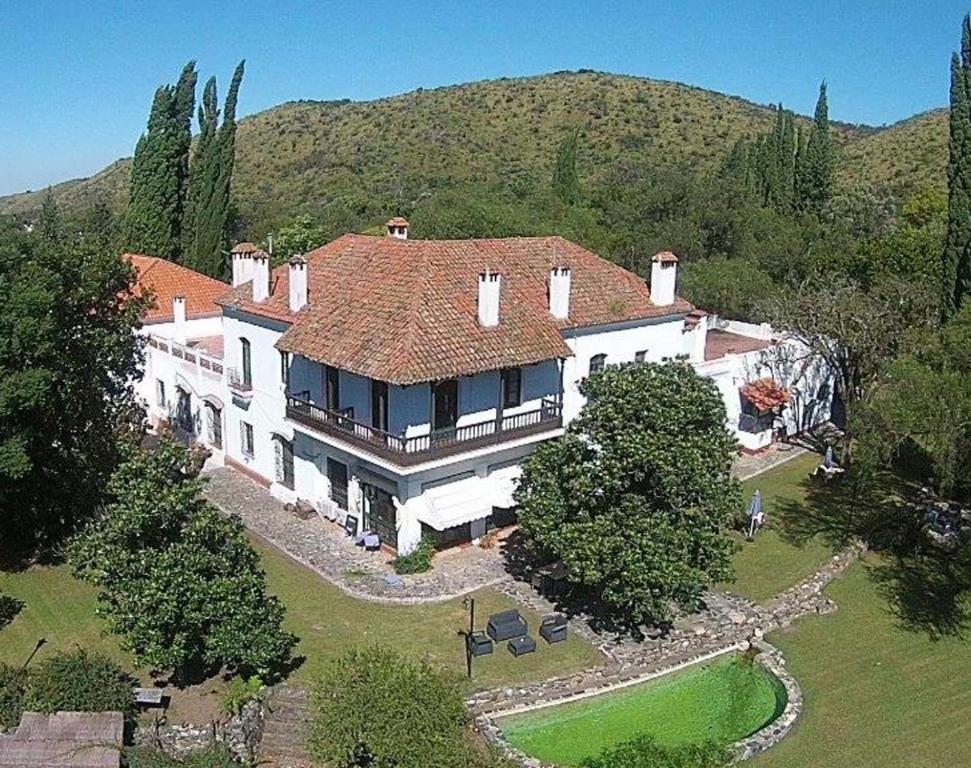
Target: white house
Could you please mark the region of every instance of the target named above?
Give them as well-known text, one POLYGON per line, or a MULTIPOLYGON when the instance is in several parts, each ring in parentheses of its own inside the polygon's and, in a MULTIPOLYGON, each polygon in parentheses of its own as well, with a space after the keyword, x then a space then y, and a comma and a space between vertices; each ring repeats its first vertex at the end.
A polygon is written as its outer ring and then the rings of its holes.
POLYGON ((226 390, 222 360, 222 309, 214 300, 230 289, 226 284, 164 259, 136 254, 125 254, 125 258, 135 270, 137 291, 151 299, 151 305, 143 315, 141 333, 146 339, 145 366, 141 378, 136 384, 136 392, 143 404, 150 424, 156 427, 164 421, 187 441, 204 444, 211 450, 216 461, 221 463, 223 447, 223 415, 226 390))
MULTIPOLYGON (((249 242, 232 249, 233 287, 176 270, 159 291, 159 315, 145 318, 150 350, 142 390, 152 418, 171 418, 192 438, 215 448, 217 458, 268 487, 279 499, 308 502, 329 518, 378 533, 383 544, 406 553, 426 534, 442 545, 472 540, 514 519, 512 496, 523 460, 540 442, 559 436, 585 403, 577 385, 589 374, 608 365, 684 358, 716 382, 725 400, 729 421, 744 449, 764 448, 779 430, 798 431, 828 420, 831 394, 825 370, 794 343, 775 336, 767 327, 719 321, 676 296, 677 257, 667 251, 654 256, 650 283, 583 248, 559 237, 447 241, 410 240, 405 219, 389 220, 387 237, 346 235, 271 271, 268 256, 249 242)), ((138 273, 161 278, 160 264, 138 273)))

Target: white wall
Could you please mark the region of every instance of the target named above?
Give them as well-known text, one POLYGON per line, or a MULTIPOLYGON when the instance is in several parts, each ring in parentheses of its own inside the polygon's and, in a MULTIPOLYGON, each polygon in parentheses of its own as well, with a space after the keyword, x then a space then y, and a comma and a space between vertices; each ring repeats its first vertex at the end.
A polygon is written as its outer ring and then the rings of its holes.
POLYGON ((572 421, 579 413, 586 400, 578 390, 579 383, 588 376, 591 358, 598 354, 606 354, 606 364, 610 365, 633 362, 637 351, 646 351, 645 361, 657 362, 680 355, 682 351, 683 313, 673 317, 644 321, 568 331, 564 334, 566 342, 575 355, 565 361, 563 377, 564 387, 564 423, 572 421))
POLYGON ((271 482, 271 492, 283 499, 292 500, 296 494, 274 482, 276 474, 276 462, 272 438, 275 433, 289 440, 293 440, 293 431, 285 419, 286 392, 281 377, 280 353, 273 346, 287 328, 287 324, 226 309, 224 316, 224 361, 227 371, 232 367, 242 372, 242 347, 239 339, 249 339, 251 349, 252 395, 248 401, 230 392, 226 409, 225 445, 227 457, 271 482), (252 423, 254 435, 254 456, 246 456, 242 451, 242 422, 252 423))

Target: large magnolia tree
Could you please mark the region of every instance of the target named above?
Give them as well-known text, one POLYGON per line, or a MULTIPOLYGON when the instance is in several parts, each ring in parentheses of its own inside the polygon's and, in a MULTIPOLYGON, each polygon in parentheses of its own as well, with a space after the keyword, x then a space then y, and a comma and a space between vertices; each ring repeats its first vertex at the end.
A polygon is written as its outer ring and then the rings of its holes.
POLYGON ((726 411, 714 382, 700 376, 686 363, 612 366, 582 382, 581 390, 589 401, 562 439, 544 444, 527 460, 517 496, 522 527, 528 541, 546 556, 563 561, 573 581, 596 591, 607 606, 636 623, 668 619, 673 605, 688 609, 697 607, 707 584, 730 578, 732 543, 724 532, 741 505, 740 484, 730 476, 737 443, 726 427, 726 411))

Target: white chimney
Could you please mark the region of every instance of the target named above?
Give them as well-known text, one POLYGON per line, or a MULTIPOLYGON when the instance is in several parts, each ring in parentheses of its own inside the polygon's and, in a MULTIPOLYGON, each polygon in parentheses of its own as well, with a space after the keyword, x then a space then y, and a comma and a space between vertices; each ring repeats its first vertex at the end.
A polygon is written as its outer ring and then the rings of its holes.
POLYGON ((652 258, 652 266, 650 286, 651 298, 651 303, 657 306, 671 306, 675 300, 675 289, 678 259, 676 255, 669 251, 656 253, 652 258))
POLYGON ((386 222, 387 236, 399 239, 408 239, 409 222, 404 217, 395 217, 386 222))
POLYGON ((259 303, 265 301, 269 295, 269 278, 270 280, 268 254, 261 252, 253 253, 252 260, 253 264, 252 287, 252 297, 254 302, 259 303))
POLYGON ((569 267, 555 267, 550 271, 548 292, 549 296, 549 311, 556 319, 566 319, 569 315, 571 283, 571 272, 569 267))
POLYGON ((308 285, 307 262, 303 255, 297 254, 289 260, 289 308, 291 312, 297 312, 307 304, 308 298, 308 285))
POLYGON ((499 324, 499 310, 501 286, 501 276, 497 273, 492 273, 487 270, 480 274, 478 284, 478 317, 480 325, 484 327, 493 327, 499 324))
POLYGON ((183 296, 174 296, 172 304, 174 329, 173 330, 173 340, 181 345, 186 343, 186 298, 183 296))
POLYGON ((244 254, 235 251, 231 253, 232 271, 232 286, 236 287, 244 282, 243 278, 243 262, 244 254))

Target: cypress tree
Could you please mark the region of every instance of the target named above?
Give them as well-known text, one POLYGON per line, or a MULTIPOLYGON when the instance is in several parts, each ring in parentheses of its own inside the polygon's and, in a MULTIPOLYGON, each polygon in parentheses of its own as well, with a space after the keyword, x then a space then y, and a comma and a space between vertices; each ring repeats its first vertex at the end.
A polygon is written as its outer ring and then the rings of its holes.
POLYGON ((190 190, 190 217, 186 224, 190 239, 186 252, 187 263, 194 269, 216 277, 223 277, 227 270, 223 252, 225 248, 232 211, 231 198, 231 185, 235 153, 236 111, 239 91, 246 62, 241 61, 235 71, 228 90, 224 107, 222 124, 218 125, 218 115, 216 87, 214 78, 207 83, 200 112, 200 137, 191 173, 190 190))
POLYGON ((827 89, 825 81, 821 84, 815 111, 814 122, 806 149, 804 174, 803 196, 800 202, 804 209, 819 212, 830 199, 832 184, 832 146, 829 131, 827 89))
POLYGON ((189 147, 191 143, 191 124, 196 76, 194 61, 184 67, 176 86, 161 86, 156 92, 146 130, 137 143, 133 159, 126 239, 127 249, 178 261, 181 253, 181 231, 187 185, 189 147))
POLYGON ((948 180, 948 226, 942 262, 942 278, 943 284, 942 313, 945 320, 957 311, 965 294, 971 291, 971 16, 965 15, 962 27, 962 40, 960 57, 956 53, 952 55, 950 97, 948 180))
POLYGON ((574 129, 567 136, 558 148, 552 183, 554 194, 563 202, 568 205, 576 204, 580 197, 580 187, 577 169, 577 157, 579 134, 579 129, 574 129))

